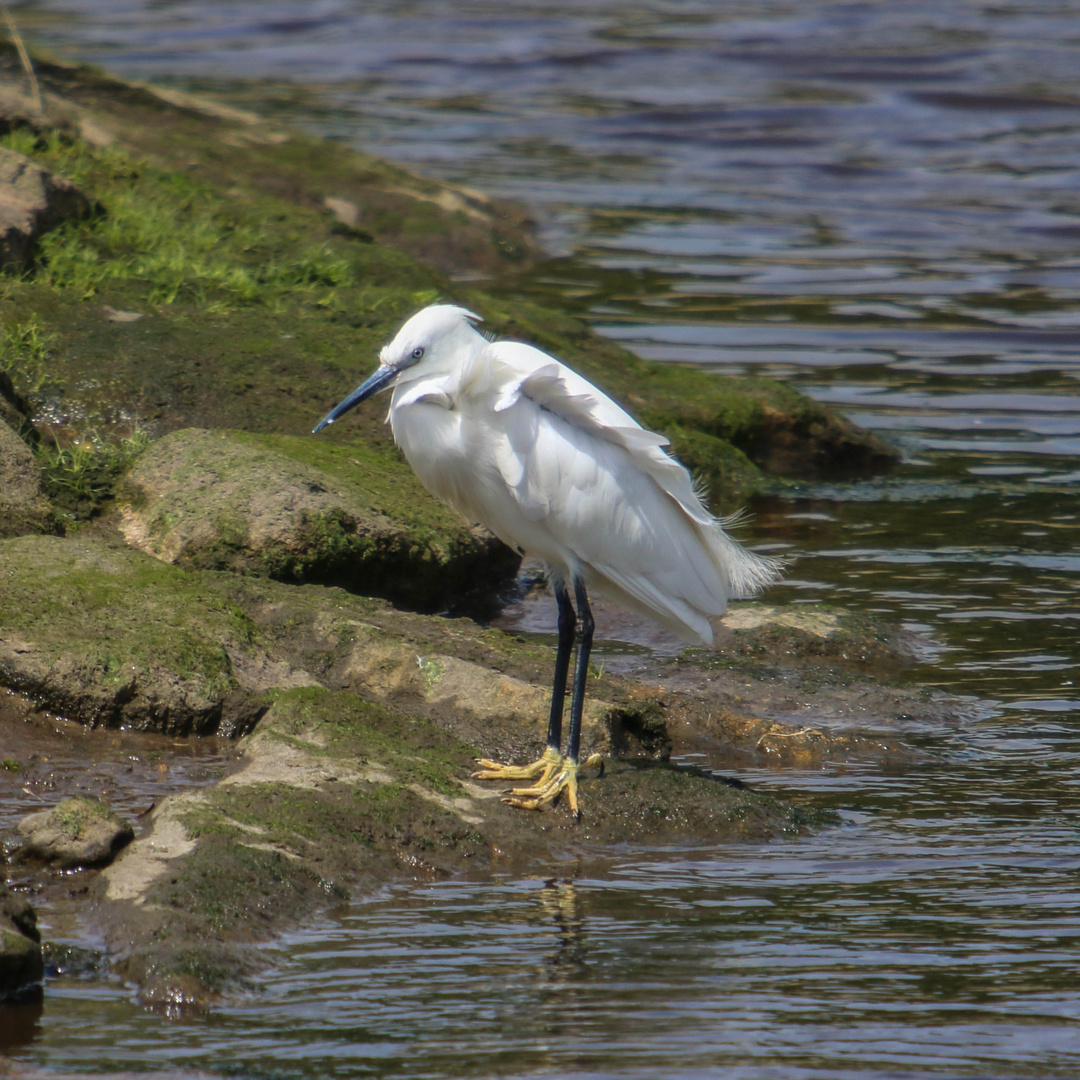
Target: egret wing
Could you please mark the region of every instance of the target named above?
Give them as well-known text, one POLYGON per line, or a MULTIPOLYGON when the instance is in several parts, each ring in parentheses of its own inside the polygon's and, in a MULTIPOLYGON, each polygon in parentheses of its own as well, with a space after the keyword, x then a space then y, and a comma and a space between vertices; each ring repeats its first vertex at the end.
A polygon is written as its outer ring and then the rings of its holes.
POLYGON ((711 525, 716 521, 698 496, 688 471, 663 450, 670 441, 663 436, 643 428, 623 409, 579 374, 537 349, 520 343, 495 342, 484 353, 509 370, 495 407, 505 409, 520 397, 525 397, 540 407, 592 436, 623 447, 632 454, 638 467, 644 471, 694 519, 705 525, 711 525), (516 380, 509 372, 521 373, 516 380))
POLYGON ((635 610, 648 611, 685 633, 707 641, 711 637, 705 616, 723 613, 728 599, 751 596, 779 576, 780 564, 747 551, 729 537, 702 501, 686 468, 665 452, 666 438, 641 427, 630 415, 582 377, 537 349, 514 343, 494 343, 485 350, 486 372, 497 380, 493 402, 500 436, 496 464, 527 520, 545 523, 553 541, 575 557, 601 589, 635 610))

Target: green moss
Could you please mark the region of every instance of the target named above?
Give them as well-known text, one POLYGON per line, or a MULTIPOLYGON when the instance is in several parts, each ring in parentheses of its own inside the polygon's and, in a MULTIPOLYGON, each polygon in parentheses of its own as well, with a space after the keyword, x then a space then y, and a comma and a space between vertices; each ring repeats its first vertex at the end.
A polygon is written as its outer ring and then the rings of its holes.
POLYGON ((350 694, 303 687, 279 694, 258 738, 283 741, 301 748, 313 760, 348 763, 349 768, 362 768, 367 761, 377 763, 380 775, 393 774, 391 781, 329 781, 311 788, 268 782, 217 787, 183 813, 184 827, 198 841, 194 852, 177 863, 168 880, 152 887, 153 901, 182 913, 184 919, 217 932, 228 932, 230 939, 259 933, 266 920, 304 909, 317 896, 344 899, 350 892, 344 877, 366 858, 398 859, 401 851, 434 853, 457 845, 480 842, 456 815, 426 800, 416 788, 453 796, 464 794, 451 775, 462 770, 461 748, 449 735, 417 719, 407 721, 350 694))
POLYGON ((286 739, 303 734, 305 751, 312 752, 312 740, 333 760, 377 761, 394 776, 394 786, 416 785, 452 797, 466 794, 458 779, 475 758, 475 749, 429 721, 416 717, 404 717, 354 695, 305 686, 275 695, 273 708, 261 729, 274 737, 286 739))
POLYGON ((39 281, 88 300, 113 281, 136 284, 151 305, 186 303, 219 313, 247 303, 275 307, 287 292, 323 304, 331 303, 333 290, 356 284, 355 267, 332 239, 312 242, 302 231, 304 216, 283 211, 258 216, 246 201, 228 198, 209 186, 179 172, 162 169, 116 145, 97 149, 77 140, 47 136, 28 147, 25 133, 6 136, 6 145, 31 155, 94 195, 102 211, 89 221, 68 223, 43 237, 38 249, 39 281))
POLYGON ((672 420, 661 426, 671 442, 672 453, 702 481, 709 504, 717 514, 736 511, 748 495, 764 488, 765 480, 760 469, 740 450, 728 440, 707 432, 688 427, 684 424, 672 420))
POLYGON ((227 649, 245 650, 260 638, 254 623, 206 581, 129 549, 103 549, 50 537, 22 537, 0 542, 0 560, 6 585, 0 593, 0 622, 12 632, 24 632, 55 658, 78 655, 79 663, 103 683, 126 685, 151 669, 168 669, 204 698, 214 699, 237 687, 227 649))
POLYGON ((359 592, 385 596, 422 610, 440 610, 452 604, 472 603, 472 596, 514 573, 519 558, 488 535, 476 532, 422 490, 414 474, 398 456, 382 454, 359 442, 338 446, 310 438, 194 430, 177 432, 156 444, 129 477, 122 494, 122 508, 137 513, 139 534, 148 538, 150 549, 191 568, 240 570, 292 582, 332 583, 359 592))
POLYGON ((31 138, 19 130, 0 139, 78 184, 101 208, 91 219, 69 222, 41 238, 32 274, 5 277, 0 294, 0 317, 8 327, 0 343, 0 367, 10 367, 18 389, 36 406, 55 396, 80 405, 96 424, 111 420, 118 409, 144 411, 146 401, 196 393, 202 406, 258 391, 250 426, 281 426, 283 414, 296 413, 291 430, 309 430, 333 390, 315 403, 307 362, 296 368, 295 354, 309 348, 313 365, 337 364, 358 346, 369 356, 378 348, 386 319, 395 319, 440 295, 437 276, 393 249, 333 234, 322 212, 256 190, 246 197, 152 162, 116 145, 101 149, 58 135, 31 138), (102 317, 100 303, 142 317, 139 322, 117 323, 102 317), (280 397, 282 372, 288 368, 307 392, 280 397), (194 372, 217 388, 191 383, 194 372), (367 329, 380 327, 365 343, 367 329))
POLYGON ((65 834, 71 840, 79 839, 88 820, 97 820, 104 819, 111 822, 119 821, 118 817, 106 806, 97 800, 82 798, 69 798, 61 801, 52 811, 51 819, 65 834))
MULTIPOLYGON (((132 144, 97 148, 67 137, 12 132, 5 141, 77 182, 102 210, 96 217, 68 224, 42 238, 35 273, 5 281, 0 309, 47 341, 50 390, 100 425, 122 410, 163 427, 226 427, 300 435, 373 363, 378 348, 402 318, 438 297, 463 300, 490 318, 493 327, 537 343, 576 367, 625 402, 644 423, 667 432, 714 489, 748 493, 761 481, 747 459, 771 469, 782 459, 802 463, 836 453, 791 454, 789 443, 815 439, 833 423, 825 409, 776 383, 718 378, 700 371, 647 363, 588 333, 582 322, 510 294, 468 293, 451 287, 437 272, 387 243, 368 242, 338 228, 319 204, 326 194, 355 198, 370 233, 436 260, 444 250, 489 266, 514 261, 497 217, 465 214, 460 195, 338 146, 298 137, 268 143, 227 131, 227 153, 207 134, 216 122, 167 109, 143 96, 116 88, 116 103, 101 89, 93 103, 132 144), (87 298, 144 316, 135 323, 113 324, 87 298)), ((365 446, 381 464, 393 460, 378 409, 367 409, 320 437, 322 444, 365 446)), ((39 401, 45 388, 36 359, 25 385, 39 401)), ((330 523, 327 544, 343 542, 330 523)))

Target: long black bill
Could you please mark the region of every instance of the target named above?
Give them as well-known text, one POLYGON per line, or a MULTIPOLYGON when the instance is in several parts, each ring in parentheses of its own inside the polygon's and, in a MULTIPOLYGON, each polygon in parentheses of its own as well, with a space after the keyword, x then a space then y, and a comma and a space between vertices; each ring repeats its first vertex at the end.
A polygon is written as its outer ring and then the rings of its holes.
POLYGON ((317 434, 325 427, 333 423, 343 415, 391 382, 398 373, 398 369, 393 367, 380 367, 376 372, 350 394, 323 418, 313 430, 312 434, 317 434))

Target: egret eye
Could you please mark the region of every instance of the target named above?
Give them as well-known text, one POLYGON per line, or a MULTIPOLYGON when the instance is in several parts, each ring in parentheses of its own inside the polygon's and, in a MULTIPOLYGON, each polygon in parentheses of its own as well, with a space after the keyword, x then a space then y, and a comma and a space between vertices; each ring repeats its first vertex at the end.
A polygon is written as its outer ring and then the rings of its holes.
POLYGON ((424 355, 425 351, 423 347, 418 347, 412 351, 411 356, 413 360, 420 360, 424 355))

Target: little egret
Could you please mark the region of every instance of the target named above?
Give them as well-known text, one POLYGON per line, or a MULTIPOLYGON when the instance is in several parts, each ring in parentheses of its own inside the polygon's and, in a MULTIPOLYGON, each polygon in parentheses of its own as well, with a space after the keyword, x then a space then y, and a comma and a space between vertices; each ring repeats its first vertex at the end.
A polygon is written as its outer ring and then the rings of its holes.
MULTIPOLYGON (((577 373, 535 347, 514 341, 490 341, 475 328, 480 317, 458 306, 435 303, 410 318, 381 352, 379 369, 331 411, 313 431, 318 432, 382 388, 393 386, 388 418, 395 440, 426 489, 470 520, 482 523, 510 546, 544 560, 558 606, 558 640, 546 751, 535 763, 515 767, 481 759, 477 778, 533 782, 511 790, 506 801, 521 808, 542 809, 566 792, 575 817, 579 812, 577 781, 582 714, 594 625, 587 594, 593 589, 634 612, 650 616, 691 642, 712 643, 711 617, 724 613, 729 599, 751 596, 780 576, 780 562, 750 553, 733 540, 703 503, 686 468, 665 452, 668 439, 643 429, 626 411, 577 373), (577 650, 567 751, 561 751, 562 722, 570 661, 576 636, 577 650)), ((598 754, 584 764, 601 763, 598 754)))

